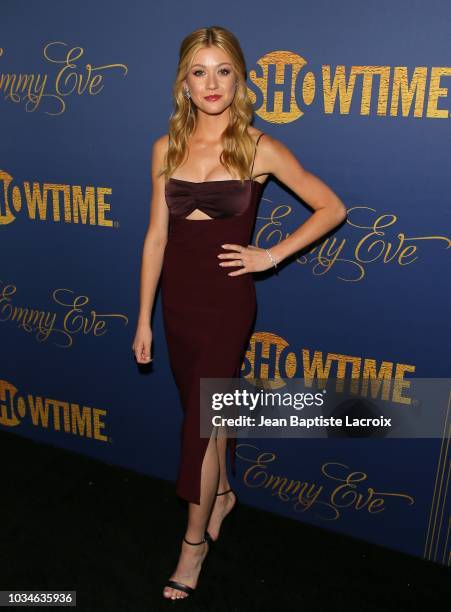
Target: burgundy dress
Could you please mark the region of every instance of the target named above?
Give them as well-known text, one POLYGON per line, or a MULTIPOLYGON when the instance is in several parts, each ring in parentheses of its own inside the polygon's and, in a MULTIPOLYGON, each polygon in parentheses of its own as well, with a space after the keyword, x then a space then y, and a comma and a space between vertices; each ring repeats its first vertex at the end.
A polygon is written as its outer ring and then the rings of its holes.
MULTIPOLYGON (((217 254, 231 252, 222 248, 222 244, 250 245, 257 208, 262 192, 262 183, 251 178, 242 183, 237 179, 200 182, 194 182, 171 178, 166 185, 165 195, 170 214, 168 240, 164 254, 161 282, 163 319, 170 364, 179 393, 184 415, 181 437, 181 454, 176 486, 177 495, 192 503, 200 504, 201 469, 209 439, 200 437, 200 378, 226 378, 239 377, 242 363, 251 335, 257 307, 254 283, 251 273, 228 277, 228 272, 240 269, 240 266, 220 266, 217 254), (213 218, 196 220, 185 218, 196 208, 213 218)), ((230 436, 227 441, 233 472, 236 476, 235 456, 236 438, 230 436)), ((255 147, 251 176, 253 169, 260 134, 255 147)))

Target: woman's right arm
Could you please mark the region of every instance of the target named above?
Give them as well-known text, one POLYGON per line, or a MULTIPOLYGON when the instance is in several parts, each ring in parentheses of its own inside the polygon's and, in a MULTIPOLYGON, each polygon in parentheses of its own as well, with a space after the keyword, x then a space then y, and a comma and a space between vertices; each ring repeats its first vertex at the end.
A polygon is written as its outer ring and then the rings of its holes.
POLYGON ((169 213, 165 198, 165 190, 164 175, 158 176, 158 172, 162 169, 168 144, 168 136, 164 135, 155 141, 152 148, 152 162, 151 166, 152 184, 152 192, 150 212, 150 220, 143 244, 140 280, 140 305, 136 332, 132 348, 138 363, 150 363, 152 335, 150 321, 153 308, 156 290, 161 273, 168 233, 169 213))

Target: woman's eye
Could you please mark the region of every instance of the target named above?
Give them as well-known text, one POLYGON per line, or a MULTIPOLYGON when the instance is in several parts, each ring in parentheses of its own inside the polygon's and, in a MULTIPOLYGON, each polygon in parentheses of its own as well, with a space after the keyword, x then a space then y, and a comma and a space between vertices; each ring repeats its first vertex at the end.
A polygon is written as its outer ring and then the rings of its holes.
MULTIPOLYGON (((223 75, 227 75, 230 74, 230 70, 225 68, 223 69, 220 70, 220 71, 223 75)), ((204 71, 200 69, 196 70, 193 73, 194 76, 199 76, 199 72, 201 75, 204 71)))

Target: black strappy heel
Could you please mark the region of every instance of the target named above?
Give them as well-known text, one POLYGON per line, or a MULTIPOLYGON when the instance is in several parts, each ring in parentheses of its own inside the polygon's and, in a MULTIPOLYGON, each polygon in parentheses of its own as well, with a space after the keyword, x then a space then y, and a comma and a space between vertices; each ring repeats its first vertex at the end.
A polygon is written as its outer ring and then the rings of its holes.
MULTIPOLYGON (((195 592, 196 588, 191 587, 180 582, 175 580, 168 580, 164 587, 167 586, 184 592, 191 596, 195 592)), ((203 540, 195 543, 187 541, 186 537, 183 537, 183 540, 188 544, 195 546, 199 545, 206 542, 210 545, 210 541, 205 533, 203 540)), ((177 597, 173 599, 185 599, 187 598, 183 598, 177 597)), ((163 596, 167 599, 172 599, 174 598, 163 596)))
MULTIPOLYGON (((235 497, 235 503, 230 512, 225 516, 229 516, 234 509, 236 508, 238 501, 237 495, 236 495, 235 491, 231 488, 227 490, 216 494, 216 496, 224 495, 232 491, 235 497)), ((205 537, 211 547, 216 541, 212 539, 211 535, 209 533, 207 529, 205 532, 205 537)))

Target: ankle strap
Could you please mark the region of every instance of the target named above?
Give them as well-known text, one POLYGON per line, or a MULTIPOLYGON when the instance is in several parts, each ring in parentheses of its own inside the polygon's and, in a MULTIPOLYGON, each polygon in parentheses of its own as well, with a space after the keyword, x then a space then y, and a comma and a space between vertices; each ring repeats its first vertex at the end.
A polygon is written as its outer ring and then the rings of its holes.
POLYGON ((227 490, 220 493, 215 494, 218 496, 220 495, 223 495, 232 491, 231 487, 230 489, 227 490))
POLYGON ((183 537, 184 541, 189 544, 192 545, 199 545, 207 541, 205 537, 205 535, 203 539, 203 540, 199 542, 193 543, 194 542, 190 542, 185 538, 187 537, 183 537))

